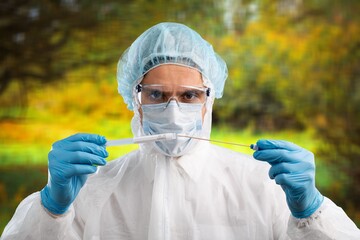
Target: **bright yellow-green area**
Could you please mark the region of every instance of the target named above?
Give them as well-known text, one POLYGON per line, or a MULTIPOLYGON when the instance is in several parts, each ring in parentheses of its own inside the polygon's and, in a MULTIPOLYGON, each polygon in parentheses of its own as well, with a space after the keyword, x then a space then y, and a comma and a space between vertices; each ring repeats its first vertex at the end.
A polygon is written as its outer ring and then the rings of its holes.
MULTIPOLYGON (((133 137, 130 125, 130 120, 118 119, 104 119, 93 121, 83 116, 72 119, 65 118, 65 120, 59 116, 59 122, 43 123, 40 119, 32 121, 16 122, 4 122, 0 123, 1 127, 6 131, 1 132, 0 153, 1 162, 0 167, 29 166, 47 165, 47 156, 54 142, 80 132, 99 134, 105 136, 108 140, 115 139, 129 138, 133 137)), ((316 153, 317 145, 322 143, 314 137, 312 131, 305 131, 301 132, 295 131, 286 131, 262 133, 257 133, 249 129, 234 129, 223 126, 214 126, 212 129, 211 140, 250 145, 260 139, 276 139, 290 141, 316 153)), ((137 144, 129 144, 120 146, 108 147, 109 156, 106 160, 111 161, 139 148, 137 144)), ((332 182, 329 178, 329 174, 326 165, 322 163, 321 159, 317 158, 318 174, 317 183, 324 187, 328 187, 332 182)), ((245 147, 228 144, 213 142, 215 144, 239 152, 251 155, 254 152, 249 147, 245 147)))
MULTIPOLYGON (((87 132, 79 128, 79 130, 55 124, 51 125, 30 124, 12 125, 13 129, 17 128, 17 131, 22 132, 32 141, 19 142, 3 139, 0 145, 0 149, 1 165, 38 165, 47 164, 47 155, 51 148, 52 143, 56 141, 78 132, 87 132), (37 134, 42 131, 42 134, 37 134)), ((284 131, 283 132, 255 134, 250 130, 233 129, 229 129, 225 127, 215 127, 212 129, 211 140, 222 141, 247 145, 254 143, 259 139, 278 139, 290 141, 310 150, 315 150, 316 141, 311 138, 311 132, 306 132, 284 131)), ((93 131, 87 131, 90 133, 94 133, 102 135, 109 139, 119 139, 132 137, 130 126, 130 122, 110 120, 104 120, 98 125, 93 126, 93 131)), ((135 144, 126 145, 110 147, 106 148, 109 153, 108 161, 111 161, 139 147, 135 144)), ((248 147, 237 146, 228 144, 213 142, 214 144, 247 154, 252 154, 253 150, 248 147)))

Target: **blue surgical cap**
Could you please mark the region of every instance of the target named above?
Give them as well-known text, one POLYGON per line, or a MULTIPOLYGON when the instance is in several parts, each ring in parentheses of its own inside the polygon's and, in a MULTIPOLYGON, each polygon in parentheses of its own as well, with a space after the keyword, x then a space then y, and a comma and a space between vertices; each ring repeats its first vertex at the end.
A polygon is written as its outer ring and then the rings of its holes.
POLYGON ((155 25, 147 30, 137 38, 134 42, 123 54, 118 62, 117 71, 118 90, 130 110, 134 108, 133 90, 145 74, 152 69, 160 65, 169 64, 176 64, 191 67, 196 69, 207 79, 212 83, 216 98, 221 98, 223 93, 224 84, 228 74, 226 63, 222 60, 220 56, 215 53, 211 45, 206 41, 196 32, 183 24, 166 22, 155 25))

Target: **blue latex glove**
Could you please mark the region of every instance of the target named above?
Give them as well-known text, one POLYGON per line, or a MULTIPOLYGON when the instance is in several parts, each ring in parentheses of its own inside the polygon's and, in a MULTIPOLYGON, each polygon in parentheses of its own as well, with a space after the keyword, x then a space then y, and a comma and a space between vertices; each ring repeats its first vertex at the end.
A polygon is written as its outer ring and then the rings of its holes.
POLYGON ((313 153, 294 144, 286 141, 264 140, 260 140, 256 143, 259 149, 253 153, 255 159, 268 162, 271 166, 269 173, 270 178, 275 180, 275 182, 281 186, 285 193, 288 206, 294 217, 299 218, 307 218, 319 208, 323 201, 323 197, 315 186, 315 166, 313 153))
POLYGON ((106 163, 105 159, 108 155, 108 154, 105 148, 106 139, 101 136, 93 134, 77 134, 54 143, 51 150, 48 155, 49 173, 48 182, 41 192, 41 198, 43 206, 53 214, 64 214, 75 199, 81 188, 87 180, 88 174, 96 172, 97 167, 93 165, 105 165, 106 163))

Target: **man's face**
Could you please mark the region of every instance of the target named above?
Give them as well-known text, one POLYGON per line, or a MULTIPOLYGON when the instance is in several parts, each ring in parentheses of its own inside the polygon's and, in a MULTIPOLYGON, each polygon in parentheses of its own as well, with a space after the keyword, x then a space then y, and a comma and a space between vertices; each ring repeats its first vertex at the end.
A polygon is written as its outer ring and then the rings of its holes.
MULTIPOLYGON (((174 94, 168 97, 172 97, 177 98, 176 93, 181 89, 181 85, 191 86, 198 87, 204 87, 202 77, 199 71, 195 70, 195 69, 183 66, 169 64, 161 65, 151 70, 146 74, 141 82, 142 85, 157 84, 166 85, 167 91, 174 94)), ((202 114, 203 120, 206 111, 205 104, 204 104, 202 114)), ((139 111, 142 119, 142 112, 140 107, 139 111)))

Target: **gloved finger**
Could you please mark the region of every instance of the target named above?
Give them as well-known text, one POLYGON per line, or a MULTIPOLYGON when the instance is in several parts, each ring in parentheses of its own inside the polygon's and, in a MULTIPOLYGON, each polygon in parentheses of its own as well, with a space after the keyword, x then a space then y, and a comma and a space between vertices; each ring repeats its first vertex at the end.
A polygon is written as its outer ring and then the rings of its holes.
POLYGON ((69 151, 81 151, 98 155, 102 157, 108 157, 108 153, 105 147, 106 146, 100 146, 94 143, 81 141, 71 142, 73 141, 68 141, 62 140, 64 141, 60 141, 53 144, 53 149, 59 149, 69 151))
MULTIPOLYGON (((314 181, 313 180, 315 175, 309 172, 304 172, 306 173, 298 174, 284 173, 276 175, 275 180, 276 184, 283 186, 285 186, 290 189, 297 189, 308 186, 308 182, 314 181)), ((306 190, 305 188, 304 191, 306 190)))
POLYGON ((61 162, 62 163, 57 163, 52 165, 51 168, 49 165, 49 170, 51 177, 51 181, 58 182, 59 184, 59 182, 63 184, 68 183, 72 177, 77 176, 91 174, 97 171, 97 166, 85 164, 72 164, 61 162))
POLYGON ((64 161, 66 161, 72 164, 81 164, 94 165, 98 165, 102 166, 106 164, 106 163, 105 159, 96 155, 90 153, 78 151, 79 152, 70 152, 72 153, 68 155, 70 156, 64 161))
POLYGON ((294 158, 293 155, 294 152, 291 152, 287 150, 283 149, 270 149, 268 150, 260 150, 256 151, 253 153, 253 157, 258 160, 265 161, 271 164, 272 165, 277 164, 283 162, 297 162, 297 158, 294 158))
POLYGON ((289 174, 296 173, 299 169, 299 168, 298 164, 283 162, 281 163, 279 163, 272 166, 269 171, 269 177, 272 179, 274 179, 277 175, 286 173, 289 174))
POLYGON ((80 141, 89 142, 102 146, 103 144, 104 146, 106 142, 106 138, 103 136, 96 134, 78 133, 76 134, 71 136, 67 138, 63 139, 64 140, 72 142, 80 141))
POLYGON ((63 173, 65 178, 69 178, 68 179, 74 176, 77 176, 91 174, 95 173, 97 169, 97 166, 80 164, 73 164, 69 166, 68 166, 67 170, 63 173))
POLYGON ((300 147, 290 142, 281 140, 269 140, 261 139, 263 140, 258 140, 256 144, 259 150, 274 149, 284 149, 292 151, 295 150, 301 149, 300 147))
POLYGON ((105 159, 97 155, 92 154, 90 153, 78 151, 76 152, 72 152, 61 150, 52 150, 49 154, 49 167, 53 166, 51 165, 61 164, 59 163, 77 164, 98 165, 102 166, 106 164, 106 163, 105 159))

